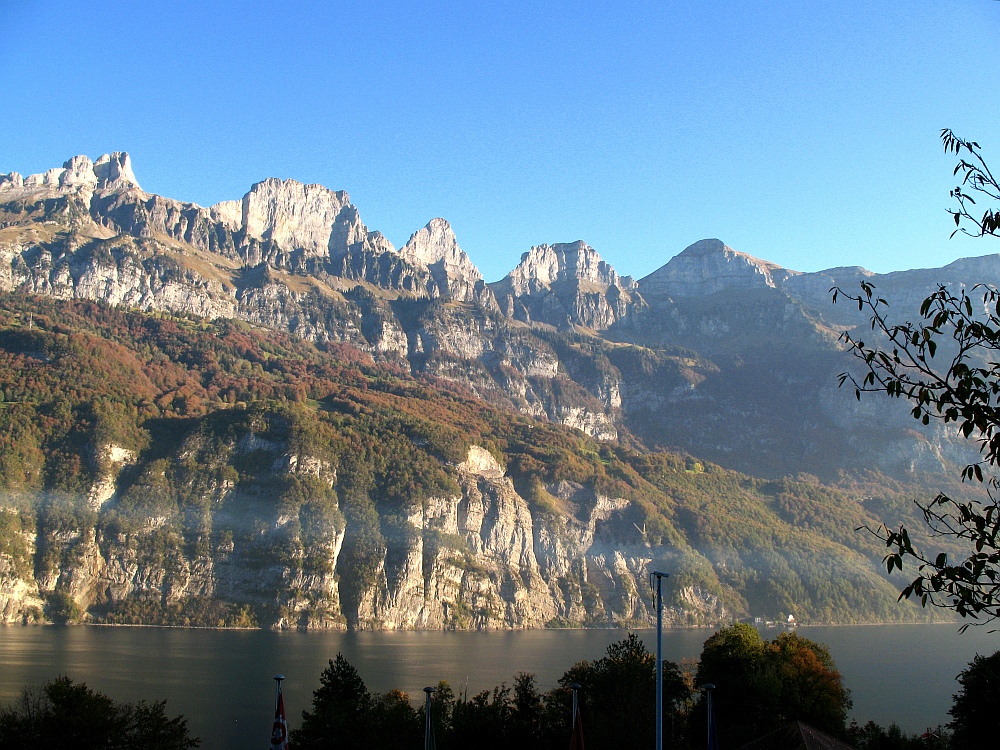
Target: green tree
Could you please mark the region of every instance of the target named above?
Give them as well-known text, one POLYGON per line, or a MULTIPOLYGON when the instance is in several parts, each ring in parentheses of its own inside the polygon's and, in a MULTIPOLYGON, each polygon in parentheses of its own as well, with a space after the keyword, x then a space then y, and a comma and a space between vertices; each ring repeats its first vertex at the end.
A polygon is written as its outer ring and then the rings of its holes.
POLYGON ((358 672, 339 652, 335 659, 329 661, 320 678, 320 687, 314 692, 312 711, 303 711, 301 728, 291 732, 290 745, 304 750, 335 747, 347 750, 373 750, 384 747, 417 748, 420 744, 422 725, 406 694, 396 690, 382 695, 369 692, 358 672))
POLYGON ((994 746, 1000 733, 1000 713, 997 708, 1000 704, 1000 650, 989 657, 977 655, 964 671, 957 676, 961 690, 954 696, 952 708, 948 711, 953 720, 949 725, 953 732, 952 741, 952 750, 969 750, 994 746))
MULTIPOLYGON (((713 700, 722 746, 737 747, 792 721, 802 721, 833 736, 844 736, 846 732, 846 715, 852 704, 849 695, 826 647, 792 633, 783 633, 770 642, 762 638, 756 629, 743 622, 722 629, 707 640, 702 652, 696 678, 696 685, 714 684, 713 700)), ((693 746, 704 745, 706 707, 703 696, 691 714, 691 741, 693 746)))
MULTIPOLYGON (((962 436, 980 442, 980 459, 962 469, 962 480, 984 483, 984 499, 956 499, 941 493, 930 503, 918 504, 931 534, 956 541, 969 551, 963 559, 953 560, 945 552, 934 554, 915 546, 905 525, 895 529, 884 526, 872 530, 890 549, 884 560, 888 571, 903 570, 904 560, 917 564, 917 576, 903 589, 900 598, 918 597, 922 605, 948 608, 967 618, 990 620, 1000 617, 1000 508, 997 501, 1000 484, 992 471, 1000 461, 1000 291, 988 285, 954 292, 942 285, 921 303, 918 322, 890 323, 887 301, 877 295, 874 285, 861 281, 861 292, 855 296, 833 289, 834 302, 842 295, 868 314, 877 342, 874 346, 846 331, 841 338, 863 365, 863 375, 846 372, 840 376, 840 384, 851 383, 859 400, 863 392, 877 392, 910 402, 912 416, 926 426, 933 420, 955 425, 962 436)), ((951 211, 958 231, 974 236, 998 236, 1000 216, 991 204, 977 217, 972 212, 977 198, 994 204, 1000 200, 1000 187, 988 167, 978 144, 955 136, 949 129, 941 133, 945 150, 960 157, 954 173, 962 180, 950 193, 959 206, 951 211)))
POLYGON ((189 735, 184 717, 169 718, 165 713, 165 701, 149 703, 144 701, 134 704, 117 702, 108 697, 66 677, 60 677, 44 685, 41 691, 26 689, 19 700, 0 709, 0 734, 8 745, 44 748, 72 747, 81 750, 185 750, 200 746, 200 740, 189 735))
MULTIPOLYGON (((626 638, 610 645, 605 656, 593 662, 580 662, 565 673, 560 680, 561 695, 554 695, 552 699, 562 698, 559 714, 564 717, 563 738, 569 738, 571 709, 569 704, 571 684, 578 683, 581 687, 579 694, 587 747, 596 750, 620 748, 643 748, 653 746, 655 738, 655 657, 634 633, 630 633, 626 638)), ((665 660, 663 666, 664 735, 668 739, 680 733, 691 692, 678 665, 665 660)))

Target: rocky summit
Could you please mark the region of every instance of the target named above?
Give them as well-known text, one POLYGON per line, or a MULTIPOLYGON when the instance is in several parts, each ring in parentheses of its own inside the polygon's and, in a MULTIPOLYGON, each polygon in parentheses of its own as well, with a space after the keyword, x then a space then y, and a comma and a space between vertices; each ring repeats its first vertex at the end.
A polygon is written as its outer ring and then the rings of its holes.
MULTIPOLYGON (((747 255, 714 238, 696 241, 639 282, 618 272, 584 241, 535 245, 502 280, 487 284, 445 219, 433 218, 399 250, 364 222, 346 192, 290 180, 264 179, 240 198, 206 208, 143 191, 125 152, 91 158, 80 155, 38 176, 0 175, 0 291, 5 293, 0 346, 5 368, 5 435, 0 457, 11 518, 0 523, 0 613, 9 621, 73 602, 88 617, 111 621, 220 620, 231 625, 252 609, 257 623, 283 627, 497 627, 648 622, 651 606, 641 587, 649 562, 667 555, 691 575, 679 576, 674 621, 695 623, 729 615, 788 612, 794 603, 756 588, 760 570, 791 571, 810 591, 796 606, 815 620, 845 621, 844 609, 816 587, 815 555, 832 553, 856 561, 856 586, 876 575, 878 552, 845 538, 810 537, 811 509, 837 507, 827 532, 898 516, 900 493, 928 491, 970 456, 968 443, 939 425, 920 429, 900 403, 856 399, 838 388, 836 376, 853 365, 837 338, 865 321, 849 306, 831 304, 829 288, 867 280, 893 301, 894 314, 915 317, 920 299, 941 284, 1000 283, 1000 257, 967 258, 943 268, 879 275, 853 266, 805 274, 747 255), (699 525, 699 517, 721 518, 723 505, 734 531, 783 523, 805 567, 753 540, 744 556, 699 525), (70 522, 44 503, 69 495, 87 499, 70 522), (59 384, 83 381, 83 361, 105 376, 92 392, 59 384), (405 455, 425 473, 401 479, 398 460, 405 455), (145 561, 141 539, 158 538, 159 557, 145 561), (325 449, 301 436, 321 434, 340 448, 325 449), (702 477, 683 491, 669 478, 702 477), (104 352, 100 360, 86 359, 81 346, 104 352), (296 403, 291 412, 260 404, 296 403)), ((859 605, 869 619, 892 618, 872 603, 859 605)))

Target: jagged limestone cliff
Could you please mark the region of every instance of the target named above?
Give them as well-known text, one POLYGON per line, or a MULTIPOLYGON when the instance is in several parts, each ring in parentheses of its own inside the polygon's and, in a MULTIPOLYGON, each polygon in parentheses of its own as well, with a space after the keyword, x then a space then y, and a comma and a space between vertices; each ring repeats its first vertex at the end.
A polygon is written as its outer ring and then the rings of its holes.
POLYGON ((92 160, 80 155, 39 176, 0 175, 0 289, 71 299, 93 299, 128 308, 241 320, 318 342, 340 342, 417 373, 443 378, 498 406, 565 424, 609 442, 627 431, 652 446, 685 450, 740 470, 777 478, 805 471, 833 482, 845 470, 879 470, 907 480, 918 467, 942 469, 962 453, 961 440, 944 430, 914 431, 904 410, 870 402, 858 407, 836 388, 836 376, 850 365, 836 339, 841 330, 865 323, 847 306, 829 305, 830 285, 852 286, 863 277, 886 290, 900 315, 915 315, 916 302, 939 281, 968 285, 1000 280, 997 258, 966 260, 939 270, 876 275, 855 267, 801 274, 730 248, 718 239, 698 241, 639 282, 619 274, 584 242, 535 246, 503 280, 487 285, 444 219, 433 219, 397 251, 385 237, 367 227, 345 192, 273 178, 255 184, 242 199, 205 208, 142 191, 127 154, 115 153, 92 160))
POLYGON ((620 277, 610 265, 603 261, 595 250, 581 240, 574 243, 536 246, 524 253, 519 264, 507 277, 491 286, 508 318, 529 322, 540 322, 558 327, 579 326, 599 331, 607 329, 626 316, 646 306, 637 289, 637 283, 629 277, 620 277))

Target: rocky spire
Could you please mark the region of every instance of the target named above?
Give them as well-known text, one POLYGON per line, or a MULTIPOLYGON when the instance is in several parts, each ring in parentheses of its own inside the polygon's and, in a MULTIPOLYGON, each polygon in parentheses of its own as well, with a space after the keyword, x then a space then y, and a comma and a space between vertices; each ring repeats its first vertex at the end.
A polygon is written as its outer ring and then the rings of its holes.
POLYGON ((114 152, 100 156, 93 166, 93 170, 98 180, 97 189, 109 191, 136 189, 141 190, 133 172, 130 156, 125 152, 114 152))
POLYGON ((408 241, 400 251, 401 255, 412 262, 424 265, 428 267, 442 295, 461 301, 469 301, 477 298, 477 287, 482 290, 482 275, 459 245, 456 237, 450 225, 444 218, 434 218, 424 228, 412 234, 408 241))

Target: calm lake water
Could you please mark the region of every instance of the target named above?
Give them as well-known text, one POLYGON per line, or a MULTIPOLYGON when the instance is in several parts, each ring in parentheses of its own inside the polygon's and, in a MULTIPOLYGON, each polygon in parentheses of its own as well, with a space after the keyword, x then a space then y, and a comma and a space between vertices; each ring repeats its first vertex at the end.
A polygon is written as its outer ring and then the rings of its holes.
MULTIPOLYGON (((168 714, 184 713, 205 750, 266 748, 273 714, 273 674, 285 673, 284 693, 290 724, 298 727, 301 710, 308 707, 326 661, 340 652, 357 668, 370 690, 383 692, 396 687, 416 697, 424 686, 445 679, 456 689, 474 693, 511 680, 516 671, 534 672, 543 691, 555 686, 563 671, 579 660, 600 658, 609 644, 626 636, 624 631, 589 630, 583 631, 327 633, 286 633, 146 628, 0 626, 0 702, 12 699, 27 685, 39 685, 63 673, 115 698, 125 700, 168 700, 168 714)), ((800 627, 800 635, 827 644, 855 700, 852 716, 862 723, 872 718, 885 725, 894 720, 911 733, 946 721, 957 674, 976 653, 991 654, 1000 648, 1000 636, 979 628, 958 635, 958 625, 903 625, 887 626, 800 627)), ((674 661, 697 657, 710 630, 669 630, 664 632, 664 657, 674 661)), ((655 650, 655 631, 638 631, 651 650, 655 650)), ((763 631, 766 638, 774 637, 777 631, 763 631)))

